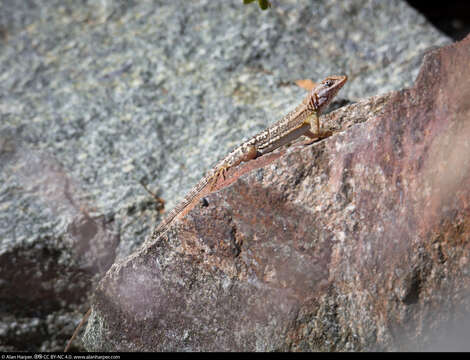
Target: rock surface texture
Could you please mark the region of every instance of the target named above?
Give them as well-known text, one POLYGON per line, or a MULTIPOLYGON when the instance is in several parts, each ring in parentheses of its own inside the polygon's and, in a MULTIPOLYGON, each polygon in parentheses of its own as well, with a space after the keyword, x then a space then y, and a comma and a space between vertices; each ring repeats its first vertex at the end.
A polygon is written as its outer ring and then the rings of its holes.
POLYGON ((470 302, 470 75, 467 70, 470 59, 470 40, 470 36, 465 41, 428 53, 413 88, 371 98, 343 108, 325 117, 328 125, 344 130, 321 142, 308 146, 298 144, 280 151, 280 156, 240 177, 229 186, 209 195, 163 236, 148 244, 124 261, 113 265, 99 285, 93 305, 94 312, 85 336, 88 350, 216 351, 317 350, 469 350, 468 337, 470 302))
MULTIPOLYGON (((351 80, 341 92, 337 105, 411 86, 427 49, 450 42, 403 1, 342 0, 314 1, 285 0, 274 2, 270 11, 261 12, 256 4, 243 6, 241 0, 89 1, 63 0, 1 0, 0 5, 0 333, 0 350, 61 351, 89 305, 88 298, 97 282, 115 261, 124 260, 146 242, 147 246, 153 229, 161 216, 139 180, 166 200, 165 212, 170 210, 214 163, 241 142, 280 118, 302 100, 305 91, 295 85, 297 80, 319 80, 330 74, 348 74, 351 80)), ((261 250, 259 266, 250 256, 239 269, 231 267, 248 256, 247 246, 259 247, 258 235, 239 235, 241 220, 234 216, 233 229, 211 245, 210 238, 193 244, 194 230, 187 222, 189 239, 183 242, 178 231, 158 249, 162 263, 143 266, 138 279, 128 277, 121 287, 132 286, 127 293, 129 307, 139 295, 140 283, 157 270, 162 287, 168 286, 175 302, 192 304, 177 289, 187 290, 190 283, 173 284, 172 268, 193 272, 191 276, 180 275, 181 280, 193 278, 194 297, 206 294, 207 308, 189 308, 175 323, 186 329, 179 345, 162 342, 160 349, 204 349, 203 337, 219 339, 213 349, 264 349, 282 347, 276 334, 287 334, 290 319, 313 326, 302 300, 311 297, 311 289, 328 284, 328 266, 334 241, 342 235, 332 230, 327 238, 320 221, 312 226, 301 214, 314 221, 311 203, 327 194, 306 187, 304 192, 313 198, 305 202, 295 189, 313 180, 320 191, 326 180, 320 150, 331 144, 332 139, 311 148, 281 151, 272 180, 266 175, 273 164, 253 172, 249 168, 262 165, 262 160, 241 169, 250 174, 232 186, 245 186, 247 199, 254 199, 253 191, 264 191, 266 198, 255 207, 247 203, 239 216, 249 216, 282 202, 286 227, 271 246, 272 256, 261 250), (280 322, 267 311, 257 290, 269 295, 276 283, 292 283, 292 292, 275 285, 279 296, 271 298, 273 313, 278 312, 287 320, 280 322), (238 323, 200 321, 201 313, 212 320, 211 309, 222 305, 238 323), (289 215, 308 231, 278 248, 283 231, 293 231, 289 215), (298 165, 284 167, 285 156, 306 158, 310 151, 319 159, 298 170, 298 165), (230 311, 236 291, 247 292, 251 306, 230 311), (281 261, 295 255, 293 241, 304 244, 303 262, 281 261), (200 245, 207 253, 202 258, 198 251, 191 256, 202 265, 180 266, 200 245), (244 315, 254 327, 255 337, 242 324, 244 315), (222 284, 216 299, 208 285, 222 284), (258 276, 265 277, 268 285, 258 289, 258 276), (255 186, 246 181, 254 176, 260 177, 255 186), (234 336, 250 338, 226 340, 230 330, 234 336), (281 312, 285 299, 293 303, 281 312), (305 272, 311 262, 317 270, 305 272), (260 305, 259 317, 250 318, 260 305), (204 327, 185 326, 188 321, 204 327), (332 249, 319 247, 325 241, 332 249), (276 266, 287 267, 282 274, 276 266), (294 279, 305 283, 304 290, 294 279), (318 243, 299 239, 314 238, 318 243)), ((207 197, 207 206, 189 214, 186 221, 215 210, 215 199, 224 198, 228 209, 218 213, 217 229, 223 228, 238 200, 229 188, 207 197)), ((151 349, 152 336, 142 344, 134 331, 131 343, 110 342, 107 348, 99 342, 106 337, 88 337, 88 349, 151 349)), ((140 310, 154 295, 166 302, 162 288, 151 280, 140 310)), ((142 333, 155 331, 157 315, 149 312, 150 322, 139 322, 142 333)), ((352 182, 337 196, 349 198, 352 182)), ((356 111, 364 111, 363 120, 370 116, 365 107, 355 106, 356 111)), ((169 318, 161 318, 163 328, 170 329, 169 318)), ((265 218, 266 226, 282 220, 265 218)), ((79 340, 72 350, 85 350, 79 340)), ((100 327, 88 327, 89 335, 100 327)), ((140 311, 135 319, 147 318, 140 311)), ((132 320, 132 308, 125 308, 132 320)))

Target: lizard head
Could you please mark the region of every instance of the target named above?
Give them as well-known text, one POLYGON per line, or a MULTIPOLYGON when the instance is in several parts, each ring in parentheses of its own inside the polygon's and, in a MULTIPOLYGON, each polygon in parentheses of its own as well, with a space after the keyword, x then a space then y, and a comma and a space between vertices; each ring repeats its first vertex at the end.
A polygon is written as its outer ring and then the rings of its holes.
POLYGON ((329 76, 319 83, 311 92, 311 97, 310 104, 316 112, 320 112, 328 105, 342 87, 343 87, 347 80, 347 76, 329 76))

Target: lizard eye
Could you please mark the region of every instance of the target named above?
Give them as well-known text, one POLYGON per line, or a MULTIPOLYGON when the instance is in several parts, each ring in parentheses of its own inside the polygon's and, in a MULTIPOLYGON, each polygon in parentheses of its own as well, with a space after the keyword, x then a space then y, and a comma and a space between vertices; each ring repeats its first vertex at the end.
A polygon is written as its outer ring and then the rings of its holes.
POLYGON ((331 80, 326 80, 324 84, 326 85, 324 86, 331 87, 333 85, 333 81, 331 80))

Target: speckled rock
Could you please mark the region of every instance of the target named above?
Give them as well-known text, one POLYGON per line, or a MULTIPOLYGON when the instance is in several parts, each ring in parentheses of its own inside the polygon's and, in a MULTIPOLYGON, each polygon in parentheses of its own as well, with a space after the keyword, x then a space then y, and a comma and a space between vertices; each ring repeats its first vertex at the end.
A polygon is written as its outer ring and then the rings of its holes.
POLYGON ((354 101, 363 97, 400 89, 412 83, 424 53, 430 47, 449 42, 403 1, 273 1, 273 8, 262 13, 257 6, 243 6, 241 1, 198 1, 172 0, 155 2, 46 0, 2 0, 0 4, 0 254, 0 291, 2 298, 0 329, 0 349, 35 350, 60 350, 87 308, 86 299, 93 287, 91 279, 98 279, 114 260, 124 259, 146 240, 161 217, 150 197, 138 183, 142 180, 166 200, 166 210, 171 209, 214 162, 243 140, 278 119, 302 98, 304 91, 293 84, 298 79, 320 79, 329 74, 347 73, 351 80, 340 96, 354 101))
POLYGON ((173 223, 170 230, 125 260, 114 264, 99 284, 93 305, 94 312, 85 337, 88 350, 155 351, 260 351, 285 350, 295 351, 394 350, 469 350, 467 330, 470 322, 470 114, 469 36, 459 44, 434 51, 426 57, 418 79, 412 88, 375 97, 341 109, 325 117, 327 121, 343 131, 315 145, 298 144, 282 151, 256 171, 250 161, 251 171, 228 186, 207 196, 183 218, 173 223))

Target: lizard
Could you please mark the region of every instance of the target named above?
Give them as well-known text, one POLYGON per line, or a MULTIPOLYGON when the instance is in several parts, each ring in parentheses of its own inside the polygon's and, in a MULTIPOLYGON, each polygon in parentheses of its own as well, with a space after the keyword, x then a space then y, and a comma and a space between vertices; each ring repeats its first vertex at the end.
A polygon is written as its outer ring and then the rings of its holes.
POLYGON ((210 192, 214 189, 217 182, 221 176, 224 180, 227 171, 243 162, 250 161, 275 150, 281 146, 289 143, 301 136, 305 136, 311 139, 320 139, 328 136, 329 132, 321 133, 319 117, 321 113, 328 105, 347 81, 347 76, 329 76, 315 86, 297 107, 271 126, 262 131, 233 150, 213 167, 192 189, 186 196, 167 216, 157 227, 153 234, 152 239, 156 239, 167 231, 170 223, 192 203, 206 186, 210 185, 210 192))
MULTIPOLYGON (((186 196, 167 216, 157 227, 153 234, 152 239, 156 239, 166 233, 171 222, 196 200, 204 189, 209 186, 210 191, 214 190, 216 184, 221 176, 224 180, 228 170, 237 166, 243 162, 247 162, 273 151, 278 148, 293 141, 301 136, 305 136, 311 139, 319 139, 329 136, 329 132, 321 133, 319 117, 321 113, 329 104, 346 82, 348 76, 329 76, 315 86, 297 107, 271 126, 262 131, 233 150, 213 167, 193 188, 186 196)), ((68 351, 79 330, 91 314, 91 307, 84 316, 65 347, 64 352, 68 351)))

